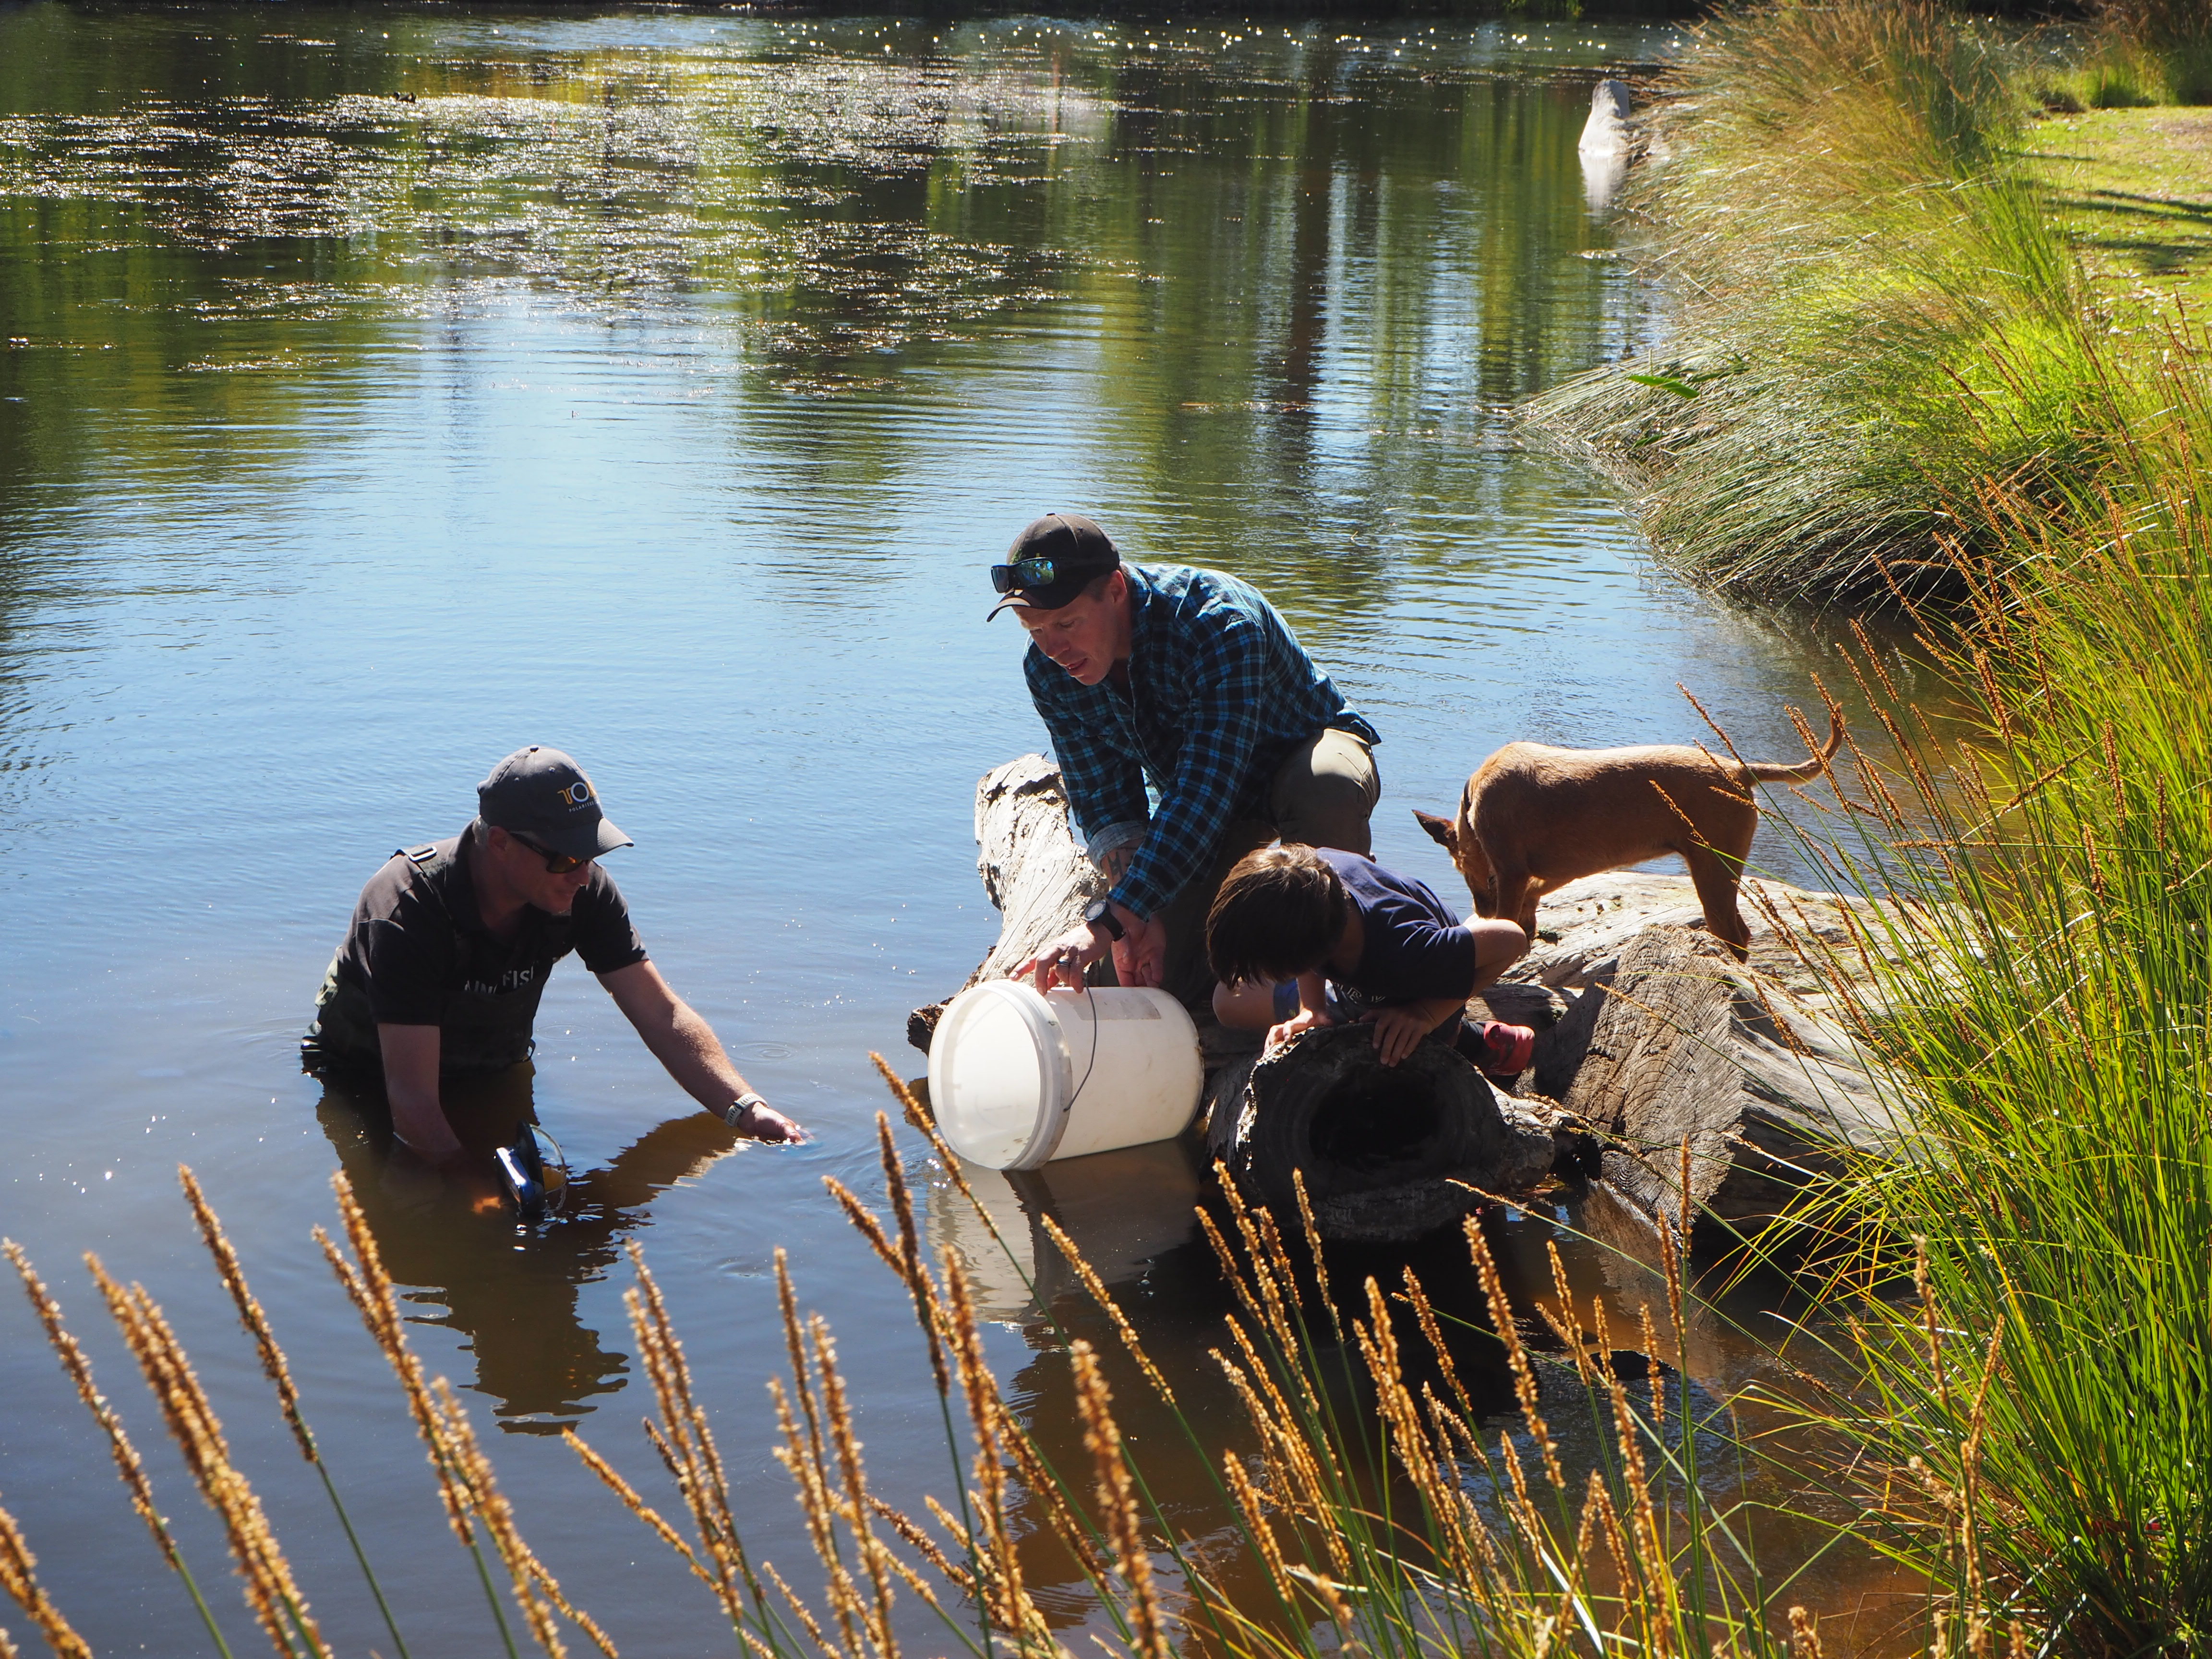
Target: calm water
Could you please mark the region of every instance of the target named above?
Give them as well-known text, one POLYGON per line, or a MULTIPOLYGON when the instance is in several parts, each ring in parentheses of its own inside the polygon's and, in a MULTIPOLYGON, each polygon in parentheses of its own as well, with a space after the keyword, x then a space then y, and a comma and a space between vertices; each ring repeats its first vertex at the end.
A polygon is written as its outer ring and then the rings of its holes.
MULTIPOLYGON (((1753 753, 1802 753, 1783 714, 1820 653, 1805 630, 1720 611, 1668 580, 1591 479, 1516 447, 1507 411, 1527 394, 1647 339, 1659 322, 1586 196, 1574 149, 1595 71, 1668 49, 1655 29, 932 24, 697 13, 31 5, 0 9, 0 1102, 9 1141, 0 1218, 52 1279, 136 1432, 204 1580, 232 1603, 219 1546, 94 1301, 81 1253, 147 1282, 183 1328, 325 1623, 348 1652, 385 1639, 191 1241, 173 1169, 190 1161, 227 1217, 422 1655, 484 1651, 485 1618, 381 1364, 307 1240, 342 1160, 367 1193, 428 1364, 514 1431, 574 1422, 659 1499, 622 1306, 621 1239, 646 1242, 714 1407, 757 1549, 793 1569, 806 1559, 763 1390, 781 1357, 769 1267, 779 1244, 842 1338, 876 1479, 902 1501, 949 1481, 906 1305, 822 1194, 825 1174, 875 1194, 873 1048, 915 1073, 903 1017, 958 985, 996 933, 973 871, 971 786, 988 766, 1041 744, 1011 622, 987 628, 984 566, 1036 511, 1093 511, 1133 553, 1231 568, 1266 588, 1383 734, 1380 854, 1455 890, 1407 808, 1446 808, 1474 763, 1512 737, 1588 744, 1697 737, 1686 683, 1753 753), (767 1094, 816 1132, 805 1150, 738 1149, 670 1086, 580 968, 556 975, 541 1022, 535 1105, 584 1180, 568 1220, 531 1237, 384 1173, 352 1103, 298 1073, 294 1044, 356 889, 393 846, 457 831, 490 761, 529 741, 574 751, 637 846, 613 862, 655 958, 767 1094)), ((0 1485, 64 1607, 102 1651, 198 1651, 184 1595, 137 1530, 93 1431, 19 1303, 0 1303, 0 1485)), ((493 1436, 526 1529, 580 1601, 635 1649, 720 1651, 712 1604, 546 1435, 493 1436)), ((1223 1303, 1186 1224, 1193 1174, 1174 1147, 1052 1170, 1044 1190, 1195 1390, 1223 1303)), ((1058 1339, 955 1206, 935 1205, 933 1233, 972 1249, 991 1282, 995 1358, 1055 1444, 1070 1432, 1058 1339)), ((1750 1375, 1742 1345, 1700 1338, 1700 1381, 1723 1394, 1750 1375)), ((1526 1271, 1550 1221, 1504 1228, 1526 1271)), ((1589 1288, 1623 1270, 1580 1253, 1589 1288)), ((1024 1240, 1019 1194, 990 1189, 1024 1240)))

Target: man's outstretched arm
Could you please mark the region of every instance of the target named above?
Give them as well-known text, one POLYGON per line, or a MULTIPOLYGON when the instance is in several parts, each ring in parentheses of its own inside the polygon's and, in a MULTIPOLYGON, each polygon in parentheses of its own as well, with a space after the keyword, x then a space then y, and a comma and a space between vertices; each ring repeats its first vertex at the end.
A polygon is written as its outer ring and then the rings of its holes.
MULTIPOLYGON (((707 1022, 672 992, 651 961, 641 961, 598 976, 645 1043, 678 1085, 708 1111, 728 1120, 732 1104, 754 1092, 736 1069, 707 1022)), ((796 1142, 805 1139, 798 1124, 763 1103, 755 1104, 732 1123, 740 1133, 766 1142, 796 1142)))

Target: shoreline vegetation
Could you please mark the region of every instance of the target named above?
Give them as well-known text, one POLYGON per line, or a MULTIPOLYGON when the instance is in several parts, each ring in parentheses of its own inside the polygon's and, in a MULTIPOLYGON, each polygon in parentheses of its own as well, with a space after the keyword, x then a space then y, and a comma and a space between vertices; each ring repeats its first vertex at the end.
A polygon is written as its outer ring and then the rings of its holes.
MULTIPOLYGON (((1089 1584, 1109 1650, 1134 1654, 1821 1656, 1820 1609, 1761 1571, 1756 1508, 1729 1495, 1742 1458, 1788 1459, 1808 1498, 1845 1499, 1847 1534, 1923 1577, 1882 1645, 1931 1656, 2186 1655, 2212 1640, 2212 349, 2178 286, 2124 293, 2069 236, 2032 155, 2036 66, 1965 19, 1912 0, 1732 12, 1700 30, 1674 76, 1665 161, 1644 188, 1660 267, 1684 293, 1682 330, 1662 359, 1601 371, 1546 399, 1540 412, 1632 483, 1662 544, 1708 580, 1746 592, 1894 603, 1978 711, 1963 740, 1938 737, 1865 639, 1843 658, 1880 720, 1807 794, 1830 827, 1802 843, 1845 890, 1887 899, 1895 939, 1855 943, 1863 974, 1833 973, 1834 1008, 1885 1060, 1907 1138, 1810 1195, 1781 1265, 1819 1292, 1794 1341, 1826 1346, 1844 1382, 1781 1374, 1760 1404, 1801 1431, 1771 1446, 1740 1435, 1733 1407, 1693 1388, 1683 1345, 1699 1293, 1683 1242, 1659 1225, 1660 1273, 1635 1331, 1612 1332, 1553 1258, 1553 1294, 1516 1312, 1480 1226, 1466 1232, 1489 1334, 1435 1308, 1418 1279, 1332 1285, 1310 1222, 1250 1208, 1230 1186, 1203 1218, 1235 1302, 1216 1359, 1243 1410, 1246 1455, 1188 1418, 1132 1325, 1066 1240, 1054 1237, 1119 1340, 1064 1345, 1083 1462, 1053 1463, 987 1364, 966 1269, 925 1249, 890 1121, 878 1120, 885 1214, 833 1179, 830 1194, 908 1291, 947 1443, 945 1501, 902 1513, 870 1489, 832 1333, 778 1266, 790 1370, 775 1386, 781 1446, 819 1562, 808 1585, 747 1554, 726 1465, 666 1308, 634 1245, 633 1338, 657 1407, 647 1430, 674 1498, 653 1498, 571 1434, 611 1500, 678 1553, 750 1655, 893 1659, 915 1605, 934 1618, 930 1652, 1065 1652, 1023 1575, 1042 1531, 1089 1584), (1177 1457, 1206 1469, 1218 1502, 1208 1531, 1169 1520, 1146 1474, 1177 1457), (1486 1415, 1452 1358, 1468 1335, 1495 1340, 1518 1410, 1486 1415), (1185 1434, 1125 1439, 1115 1408, 1137 1390, 1154 1395, 1185 1434), (1553 1424, 1586 1410, 1597 1467, 1571 1478, 1553 1424)), ((342 1237, 321 1245, 409 1401, 457 1547, 471 1557, 501 1651, 617 1650, 530 1549, 457 1393, 422 1374, 368 1229, 338 1176, 342 1237)), ((280 1656, 331 1651, 175 1332, 149 1295, 92 1271, 228 1543, 252 1617, 280 1656)), ((138 1454, 28 1257, 7 1250, 158 1552, 186 1573, 138 1454)), ((304 1459, 321 1458, 282 1351, 207 1200, 185 1176, 199 1226, 304 1459)), ((0 1506, 0 1584, 57 1654, 89 1653, 38 1580, 31 1542, 0 1506)), ((215 1650, 228 1656, 205 1563, 185 1579, 215 1650)), ((884 1068, 908 1121, 959 1182, 925 1112, 884 1068)), ((330 1479, 325 1490, 373 1589, 376 1539, 358 1539, 330 1479)), ((404 1613, 385 1609, 397 1659, 407 1659, 404 1613)))

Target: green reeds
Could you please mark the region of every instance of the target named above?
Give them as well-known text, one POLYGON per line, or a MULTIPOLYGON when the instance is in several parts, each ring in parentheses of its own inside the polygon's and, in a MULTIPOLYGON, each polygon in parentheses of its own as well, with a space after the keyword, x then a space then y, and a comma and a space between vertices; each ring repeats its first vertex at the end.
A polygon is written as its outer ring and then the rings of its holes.
POLYGON ((1668 341, 1650 356, 1603 367, 1542 395, 1528 407, 1532 429, 1591 460, 1629 492, 1656 547, 1701 581, 1749 593, 1834 604, 1955 590, 1947 543, 1995 552, 2003 537, 1980 513, 1981 484, 1995 477, 2041 501, 2096 479, 2111 462, 2113 433, 2087 416, 2102 408, 2093 342, 2106 328, 2019 153, 2030 100, 2016 47, 1932 0, 1832 0, 1832 4, 1767 4, 1724 13, 1698 29, 1667 86, 1638 205, 1656 227, 1652 260, 1679 307, 1668 341))
POLYGON ((1866 893, 1903 899, 1912 948, 1893 952, 1855 1011, 1860 1031, 1882 1052, 1917 1128, 1897 1153, 1826 1194, 1831 1237, 1847 1249, 1835 1285, 1862 1297, 1859 1352, 1869 1392, 1835 1413, 1884 1480, 1895 1546, 1960 1592, 2048 1623, 2058 1650, 2084 1655, 2202 1653, 2212 1638, 2212 349, 2203 338, 2172 335, 2154 363, 2100 359, 2116 455, 2097 487, 2054 503, 2001 481, 1986 488, 1981 508, 2006 539, 1988 560, 1960 557, 1970 627, 1926 637, 1981 708, 1981 731, 1954 746, 1938 743, 1873 666, 1862 680, 1893 744, 1865 836, 1829 849, 1866 893), (2001 572, 2027 562, 2039 580, 2008 590, 2001 572))

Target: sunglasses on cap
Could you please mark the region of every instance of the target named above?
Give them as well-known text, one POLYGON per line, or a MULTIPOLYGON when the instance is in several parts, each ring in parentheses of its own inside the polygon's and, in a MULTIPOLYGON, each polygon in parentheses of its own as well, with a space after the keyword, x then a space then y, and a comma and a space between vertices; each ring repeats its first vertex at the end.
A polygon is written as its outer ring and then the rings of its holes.
POLYGON ((505 832, 513 839, 544 859, 546 872, 559 875, 572 873, 591 864, 594 860, 590 857, 577 857, 559 853, 525 834, 509 830, 505 832))
POLYGON ((991 576, 994 591, 1002 593, 1051 585, 1056 580, 1056 563, 1052 558, 1033 557, 991 567, 991 576))

